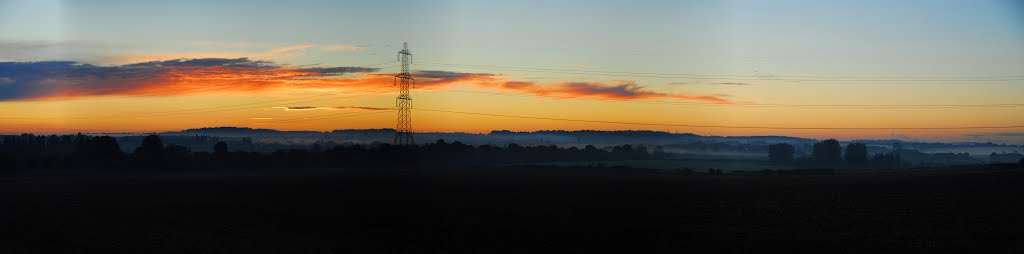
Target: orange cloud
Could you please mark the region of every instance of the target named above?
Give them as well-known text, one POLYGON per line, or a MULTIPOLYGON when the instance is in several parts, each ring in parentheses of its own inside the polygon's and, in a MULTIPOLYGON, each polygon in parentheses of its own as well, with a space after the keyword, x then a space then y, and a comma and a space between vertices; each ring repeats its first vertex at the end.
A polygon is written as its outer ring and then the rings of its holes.
MULTIPOLYGON (((704 95, 694 95, 674 93, 668 93, 653 91, 636 84, 631 81, 623 81, 619 84, 609 85, 596 82, 569 82, 541 84, 531 82, 513 81, 504 80, 500 75, 481 73, 461 73, 441 71, 423 71, 414 74, 417 86, 424 87, 435 87, 461 83, 475 85, 481 87, 524 92, 542 96, 560 96, 594 98, 620 100, 663 99, 673 99, 692 100, 723 104, 732 104, 722 96, 704 95)), ((385 74, 368 74, 372 76, 380 76, 385 74)))
POLYGON ((308 44, 305 44, 301 45, 296 45, 290 46, 274 49, 269 52, 272 54, 279 54, 294 51, 307 49, 313 47, 313 45, 308 44))
POLYGON ((271 108, 282 109, 286 111, 301 111, 324 110, 339 110, 362 111, 384 111, 393 110, 390 108, 370 107, 360 106, 333 106, 329 107, 315 106, 290 106, 288 107, 273 107, 271 108))
MULTIPOLYGON (((0 63, 0 75, 11 81, 0 87, 0 100, 30 100, 70 98, 109 95, 171 95, 204 93, 214 91, 226 91, 237 93, 270 89, 281 89, 328 90, 333 89, 391 87, 396 81, 393 74, 371 73, 378 69, 359 67, 301 67, 283 66, 267 61, 256 61, 245 58, 230 59, 218 58, 158 61, 115 66, 97 66, 67 62, 0 63)), ((459 84, 465 84, 485 88, 507 90, 545 96, 557 96, 596 98, 620 100, 668 99, 694 100, 726 104, 731 102, 719 96, 670 93, 654 91, 628 81, 610 85, 594 82, 569 82, 544 84, 505 80, 501 75, 485 73, 465 73, 441 71, 423 71, 414 73, 416 88, 439 88, 459 84)), ((295 47, 289 50, 296 50, 303 47, 295 47)))
MULTIPOLYGON (((173 60, 180 59, 224 58, 241 58, 264 59, 285 59, 290 58, 302 53, 300 51, 315 47, 315 45, 309 44, 300 44, 270 49, 269 51, 259 52, 233 52, 229 51, 221 52, 194 52, 172 53, 153 53, 131 54, 97 57, 98 60, 105 63, 120 64, 126 64, 143 62, 173 60)), ((251 45, 244 43, 225 43, 203 42, 193 42, 188 45, 208 47, 240 49, 251 47, 251 45)))
POLYGON ((333 52, 334 51, 352 51, 354 52, 366 50, 362 47, 351 45, 343 45, 337 44, 335 45, 325 45, 320 47, 320 50, 333 52))
POLYGON ((634 83, 629 82, 615 85, 610 85, 594 82, 568 82, 543 85, 539 85, 528 82, 503 82, 499 87, 504 89, 525 92, 541 96, 553 96, 576 97, 621 100, 664 99, 675 99, 703 101, 722 104, 729 104, 733 103, 719 95, 714 96, 710 95, 694 95, 658 92, 647 89, 634 83))
POLYGON ((215 58, 243 58, 252 56, 253 54, 242 52, 192 52, 188 53, 157 53, 135 54, 131 54, 111 56, 97 57, 101 62, 117 64, 127 64, 144 62, 159 61, 177 59, 192 59, 215 58))
POLYGON ((72 62, 30 62, 0 63, 0 75, 12 79, 12 83, 0 87, 0 100, 32 100, 68 98, 109 95, 169 95, 202 93, 217 90, 236 92, 252 91, 273 88, 310 86, 325 87, 347 79, 338 77, 349 73, 374 72, 376 68, 354 67, 309 67, 305 68, 282 66, 266 61, 255 61, 244 58, 233 59, 215 58, 200 59, 157 61, 116 66, 97 66, 72 62))

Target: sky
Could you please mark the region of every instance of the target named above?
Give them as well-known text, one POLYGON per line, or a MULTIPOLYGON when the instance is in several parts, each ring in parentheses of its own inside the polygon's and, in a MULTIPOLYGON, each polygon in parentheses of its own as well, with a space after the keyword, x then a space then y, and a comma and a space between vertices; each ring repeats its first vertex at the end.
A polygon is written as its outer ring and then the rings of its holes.
POLYGON ((478 132, 501 130, 597 129, 602 130, 642 129, 710 135, 781 135, 820 138, 990 142, 1024 144, 1024 124, 1024 1, 787 1, 344 1, 0 1, 0 133, 73 133, 154 132, 218 126, 233 126, 287 130, 322 130, 394 127, 396 123, 394 74, 400 69, 395 55, 405 41, 413 54, 412 73, 418 82, 413 92, 413 131, 478 132))

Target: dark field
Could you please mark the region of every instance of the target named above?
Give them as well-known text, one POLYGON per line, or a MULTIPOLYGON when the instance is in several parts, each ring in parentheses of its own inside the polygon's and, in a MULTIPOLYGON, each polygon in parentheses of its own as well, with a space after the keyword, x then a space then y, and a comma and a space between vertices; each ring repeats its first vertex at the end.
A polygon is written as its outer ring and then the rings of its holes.
POLYGON ((720 176, 655 174, 644 172, 591 172, 581 169, 553 168, 482 169, 418 172, 336 172, 205 174, 63 175, 0 177, 0 253, 495 253, 528 253, 533 251, 651 253, 810 251, 822 253, 1024 253, 1024 172, 1012 170, 896 173, 830 176, 720 176))

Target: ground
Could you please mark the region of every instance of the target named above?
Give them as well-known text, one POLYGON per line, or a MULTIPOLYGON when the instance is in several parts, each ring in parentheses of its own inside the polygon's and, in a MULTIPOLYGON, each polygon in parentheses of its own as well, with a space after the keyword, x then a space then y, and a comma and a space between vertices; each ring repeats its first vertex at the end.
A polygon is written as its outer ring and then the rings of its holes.
POLYGON ((592 161, 556 162, 536 163, 527 163, 509 164, 511 165, 568 166, 566 167, 583 166, 597 166, 612 167, 619 166, 663 170, 689 169, 693 172, 706 172, 710 168, 721 170, 724 172, 741 171, 760 171, 765 169, 780 170, 788 170, 800 168, 796 166, 774 164, 764 160, 744 160, 730 159, 708 160, 682 159, 655 159, 651 160, 626 160, 592 161))
POLYGON ((128 173, 60 174, 0 177, 0 249, 0 253, 515 253, 558 251, 566 253, 618 252, 623 253, 744 253, 774 251, 808 251, 832 253, 966 253, 1024 253, 1024 203, 1024 172, 1009 170, 970 170, 811 176, 731 176, 677 175, 617 169, 582 169, 539 167, 412 170, 373 170, 240 173, 128 173))

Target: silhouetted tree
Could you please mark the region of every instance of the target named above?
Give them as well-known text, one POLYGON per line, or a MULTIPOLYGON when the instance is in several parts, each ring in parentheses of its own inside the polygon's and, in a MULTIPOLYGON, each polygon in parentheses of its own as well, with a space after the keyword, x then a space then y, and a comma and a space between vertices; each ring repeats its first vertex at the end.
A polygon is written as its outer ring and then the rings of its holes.
POLYGON ((870 161, 871 166, 876 169, 889 169, 898 168, 900 163, 900 157, 898 153, 892 152, 894 153, 876 153, 870 161))
POLYGON ((656 158, 663 158, 668 157, 668 153, 665 152, 663 147, 661 146, 655 146, 655 148, 652 154, 653 157, 656 158))
POLYGON ((135 149, 134 154, 140 158, 144 160, 153 161, 159 160, 162 156, 164 152, 164 146, 160 138, 156 135, 150 135, 145 137, 139 147, 135 149))
POLYGON ((851 143, 846 146, 845 154, 845 158, 847 162, 851 165, 860 167, 868 165, 868 149, 866 144, 860 143, 851 143))
POLYGON ((772 162, 777 163, 783 164, 792 162, 795 149, 792 145, 784 143, 778 143, 780 144, 769 145, 769 158, 772 162))
POLYGON ((166 168, 183 170, 184 169, 191 169, 193 154, 187 147, 175 144, 169 144, 164 147, 161 164, 155 166, 166 168))
POLYGON ((813 149, 813 153, 812 155, 815 161, 816 162, 823 165, 833 165, 837 164, 841 162, 841 149, 840 145, 838 141, 834 139, 829 139, 814 144, 813 149))
POLYGON ((186 147, 179 145, 174 144, 170 144, 164 147, 163 157, 177 162, 181 160, 186 160, 192 156, 192 152, 186 147))
POLYGON ((222 141, 220 141, 215 144, 213 148, 214 152, 213 155, 218 157, 222 157, 228 154, 228 146, 226 142, 222 141))
MULTIPOLYGON (((416 166, 462 166, 528 162, 634 160, 650 159, 654 157, 647 147, 640 145, 624 145, 601 148, 590 145, 583 147, 560 147, 553 145, 523 146, 512 144, 502 147, 491 145, 483 145, 476 147, 459 142, 439 141, 421 146, 397 147, 379 143, 368 145, 338 145, 322 150, 295 149, 287 146, 271 154, 240 152, 229 152, 225 141, 214 144, 212 153, 204 152, 192 153, 185 145, 165 144, 159 136, 153 135, 141 137, 141 143, 130 156, 124 156, 115 138, 80 135, 25 135, 0 135, 0 166, 5 168, 24 169, 124 168, 155 169, 198 169, 221 168, 252 169, 318 167, 393 167, 405 165, 416 166), (397 157, 408 157, 406 161, 393 159, 397 157)), ((662 147, 655 147, 652 152, 661 156, 668 156, 662 147)), ((196 137, 193 141, 208 141, 202 137, 196 137)), ((129 141, 139 137, 128 137, 129 141)))
POLYGON ((1024 154, 1015 151, 1011 153, 1002 152, 1004 153, 996 153, 994 152, 989 155, 989 163, 1002 163, 1011 164, 1017 162, 1021 159, 1024 159, 1024 154))
POLYGON ((108 136, 99 136, 101 137, 82 138, 76 146, 76 153, 81 156, 91 159, 106 159, 119 157, 123 154, 116 139, 108 136))

